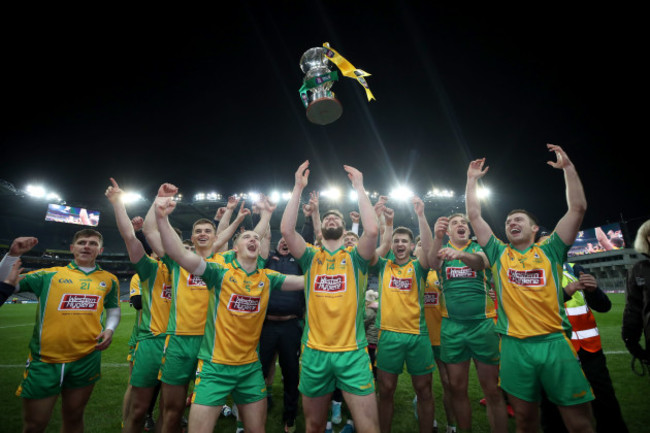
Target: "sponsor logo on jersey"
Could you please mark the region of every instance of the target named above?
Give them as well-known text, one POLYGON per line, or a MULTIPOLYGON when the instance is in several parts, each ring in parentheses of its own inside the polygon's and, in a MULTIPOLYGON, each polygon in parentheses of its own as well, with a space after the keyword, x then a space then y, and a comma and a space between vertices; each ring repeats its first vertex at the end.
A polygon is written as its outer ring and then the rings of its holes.
POLYGON ((187 286, 190 287, 206 287, 206 285, 202 278, 200 276, 192 275, 194 274, 189 274, 187 282, 187 286))
POLYGON ((402 291, 410 291, 412 288, 412 284, 413 282, 411 278, 400 278, 393 276, 392 275, 389 283, 389 287, 392 288, 402 291))
POLYGON ((98 305, 101 297, 97 295, 64 294, 61 299, 61 301, 58 310, 61 311, 79 311, 77 310, 93 311, 97 310, 98 305))
POLYGON ((446 267, 446 279, 463 278, 476 278, 476 271, 475 271, 469 267, 465 266, 466 267, 446 267))
POLYGON ((329 293, 337 293, 346 291, 346 274, 340 274, 338 275, 317 275, 314 280, 314 292, 329 293))
POLYGON ((509 282, 518 285, 528 287, 542 287, 546 285, 546 281, 545 274, 543 269, 537 269, 526 271, 519 270, 513 269, 508 269, 507 273, 509 282))
POLYGON ((228 303, 228 310, 237 312, 248 313, 256 313, 260 311, 260 307, 261 297, 253 296, 248 296, 236 294, 232 294, 228 303))
POLYGON ((164 299, 171 300, 172 298, 172 286, 170 285, 163 284, 160 297, 164 299))
POLYGON ((439 293, 433 292, 425 292, 424 295, 424 302, 425 306, 432 306, 439 305, 439 293))
POLYGON ((65 279, 60 279, 59 278, 58 283, 63 284, 73 284, 73 281, 71 279, 67 279, 67 278, 65 279))

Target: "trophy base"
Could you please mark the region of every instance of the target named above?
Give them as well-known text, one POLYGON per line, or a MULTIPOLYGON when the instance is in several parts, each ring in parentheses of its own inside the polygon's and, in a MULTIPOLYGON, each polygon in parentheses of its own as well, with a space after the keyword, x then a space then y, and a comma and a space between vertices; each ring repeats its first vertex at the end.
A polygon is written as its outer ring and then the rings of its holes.
POLYGON ((321 98, 314 101, 307 107, 306 115, 309 121, 315 124, 322 125, 327 125, 337 120, 342 114, 342 104, 335 98, 321 98))

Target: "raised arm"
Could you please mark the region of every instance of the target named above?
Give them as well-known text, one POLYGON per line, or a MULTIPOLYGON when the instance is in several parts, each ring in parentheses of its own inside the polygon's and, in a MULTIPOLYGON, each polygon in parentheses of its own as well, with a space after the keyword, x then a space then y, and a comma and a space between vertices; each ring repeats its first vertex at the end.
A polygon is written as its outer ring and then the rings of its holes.
POLYGON ((10 274, 13 266, 18 260, 20 256, 31 250, 34 246, 38 244, 38 239, 35 237, 19 237, 14 239, 10 247, 9 252, 5 255, 0 263, 0 281, 4 281, 10 274))
MULTIPOLYGON (((382 233, 379 247, 376 249, 376 253, 377 257, 383 257, 390 251, 392 242, 393 227, 394 217, 394 210, 386 207, 382 205, 382 211, 383 219, 385 222, 383 233, 382 233)), ((375 264, 377 260, 373 259, 371 264, 375 264)), ((375 210, 377 209, 375 206, 375 210)))
POLYGON ((464 251, 460 251, 453 248, 444 248, 438 251, 438 255, 440 259, 450 261, 455 260, 459 260, 461 261, 474 270, 478 271, 486 269, 490 266, 487 257, 483 252, 473 253, 469 253, 464 251))
POLYGON ((271 202, 268 197, 262 196, 261 200, 257 204, 261 212, 261 216, 260 220, 256 226, 253 230, 262 238, 266 237, 265 236, 266 232, 270 230, 270 222, 272 214, 278 206, 271 202))
POLYGON ((300 201, 302 192, 308 183, 309 171, 309 161, 305 161, 299 167, 295 174, 295 182, 291 197, 285 208, 281 222, 281 232, 286 242, 290 252, 294 258, 299 259, 304 253, 306 249, 306 244, 303 238, 297 232, 295 228, 296 226, 298 212, 300 205, 300 201))
POLYGON ((492 229, 482 217, 480 202, 477 193, 478 183, 478 179, 482 178, 487 172, 489 168, 487 165, 484 169, 485 158, 472 161, 469 165, 467 174, 466 195, 466 212, 478 241, 481 246, 485 246, 488 242, 493 233, 492 229))
POLYGON ((310 194, 309 206, 310 205, 312 209, 312 220, 314 235, 314 242, 319 240, 322 238, 321 221, 320 213, 319 208, 319 193, 316 191, 312 191, 310 194))
POLYGON ((424 204, 420 197, 414 196, 413 201, 414 209, 418 219, 422 252, 419 258, 420 265, 427 270, 430 266, 428 258, 428 255, 433 245, 433 238, 431 229, 426 219, 424 211, 424 204))
MULTIPOLYGON (((162 243, 156 220, 156 215, 155 211, 156 201, 154 200, 151 207, 147 213, 143 225, 143 231, 148 242, 153 251, 160 257, 165 256, 165 250, 162 243)), ((172 202, 171 198, 179 191, 173 184, 165 183, 160 186, 158 191, 157 198, 169 198, 172 202)))
POLYGON ((574 242, 585 214, 587 207, 587 203, 583 187, 575 167, 561 147, 547 143, 548 150, 555 153, 556 157, 556 161, 547 161, 548 164, 557 169, 563 170, 565 179, 566 189, 566 197, 568 208, 567 212, 556 225, 555 230, 564 243, 571 246, 574 242))
POLYGON ((112 185, 108 187, 105 193, 106 196, 113 206, 118 230, 125 243, 131 263, 135 263, 139 262, 145 254, 144 248, 141 242, 137 238, 133 226, 126 211, 122 198, 123 192, 117 183, 114 178, 110 178, 112 185))
MULTIPOLYGON (((219 220, 219 224, 217 228, 217 236, 223 231, 227 229, 230 225, 230 221, 233 213, 240 199, 234 196, 228 198, 227 204, 224 211, 221 212, 221 219, 219 220)), ((220 213, 219 210, 216 212, 220 213)), ((231 235, 228 239, 230 239, 231 235)))
POLYGON ((304 276, 302 275, 299 276, 295 275, 287 275, 282 285, 281 289, 284 291, 293 291, 304 290, 304 276))
POLYGON ((432 248, 429 252, 428 257, 429 266, 433 269, 438 270, 441 268, 442 260, 438 253, 441 249, 443 243, 444 237, 448 230, 449 223, 449 219, 444 216, 440 216, 436 221, 434 228, 432 248))
MULTIPOLYGON (((244 207, 244 202, 241 202, 240 210, 235 220, 219 233, 213 247, 213 253, 217 252, 222 251, 224 246, 227 246, 228 242, 234 235, 237 229, 244 220, 247 215, 250 215, 250 210, 244 207)), ((230 220, 230 217, 227 218, 230 220)))
POLYGON ((344 168, 347 173, 353 187, 357 193, 359 211, 361 218, 361 222, 364 229, 357 246, 357 250, 362 258, 368 260, 372 260, 377 245, 378 231, 377 219, 374 212, 373 206, 365 191, 363 183, 363 176, 361 172, 355 168, 344 164, 344 168))
MULTIPOLYGON (((155 202, 155 216, 162 244, 164 249, 169 257, 188 271, 193 273, 202 267, 204 268, 205 264, 204 260, 198 255, 185 249, 181 240, 173 229, 168 220, 168 216, 174 210, 176 203, 169 197, 158 197, 155 202)), ((202 276, 202 271, 196 273, 202 276)))

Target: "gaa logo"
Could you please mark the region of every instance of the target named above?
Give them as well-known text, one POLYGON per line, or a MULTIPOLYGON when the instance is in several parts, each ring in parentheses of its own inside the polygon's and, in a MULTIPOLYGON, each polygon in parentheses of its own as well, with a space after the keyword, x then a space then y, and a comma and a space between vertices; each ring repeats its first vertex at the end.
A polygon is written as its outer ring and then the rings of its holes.
POLYGON ((67 278, 65 279, 60 279, 59 278, 58 283, 63 284, 73 284, 73 281, 71 279, 67 279, 67 278))
POLYGON ((232 294, 228 303, 228 310, 236 312, 245 313, 258 313, 260 310, 260 304, 261 298, 256 296, 247 296, 236 294, 232 294))
POLYGON ((317 275, 314 281, 314 292, 327 293, 337 293, 346 291, 346 274, 341 274, 339 275, 317 275))
POLYGON ((97 295, 64 294, 61 299, 61 301, 58 310, 61 311, 96 311, 101 297, 97 295))

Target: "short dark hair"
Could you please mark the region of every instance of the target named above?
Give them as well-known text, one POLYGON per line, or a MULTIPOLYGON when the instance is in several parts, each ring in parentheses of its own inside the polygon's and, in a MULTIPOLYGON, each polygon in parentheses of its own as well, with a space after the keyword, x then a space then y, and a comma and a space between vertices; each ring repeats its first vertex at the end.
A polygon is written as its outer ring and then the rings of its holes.
POLYGON ((514 209, 507 214, 506 218, 516 213, 521 213, 525 214, 529 218, 532 223, 533 224, 539 226, 539 224, 538 220, 536 216, 530 212, 524 209, 514 209))
POLYGON ((201 218, 194 222, 194 223, 192 227, 192 232, 194 232, 195 227, 200 224, 208 224, 212 226, 215 231, 215 233, 217 229, 214 223, 214 221, 206 218, 201 218))
POLYGON ((103 245, 103 237, 100 232, 97 231, 93 229, 82 229, 74 234, 72 241, 73 245, 77 240, 82 237, 95 237, 99 238, 100 241, 100 245, 104 246, 103 245))
POLYGON ((404 234, 408 235, 409 238, 412 243, 414 241, 414 237, 413 233, 410 229, 406 227, 400 226, 393 230, 393 233, 392 238, 399 234, 404 234))
POLYGON ((344 236, 351 236, 349 235, 353 236, 357 239, 359 239, 359 235, 356 233, 352 231, 346 231, 344 234, 344 236))

